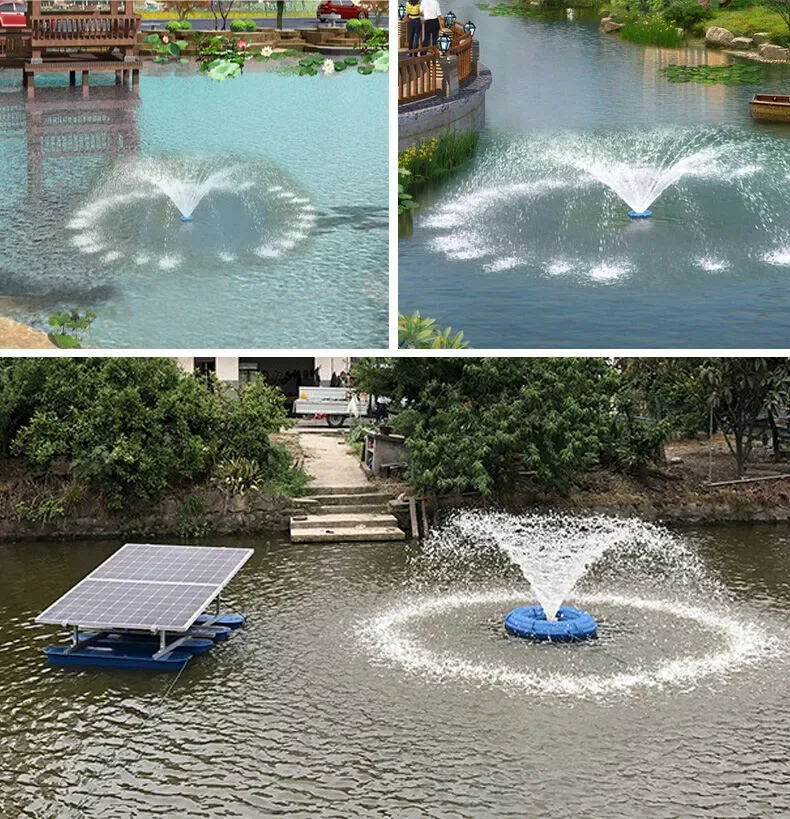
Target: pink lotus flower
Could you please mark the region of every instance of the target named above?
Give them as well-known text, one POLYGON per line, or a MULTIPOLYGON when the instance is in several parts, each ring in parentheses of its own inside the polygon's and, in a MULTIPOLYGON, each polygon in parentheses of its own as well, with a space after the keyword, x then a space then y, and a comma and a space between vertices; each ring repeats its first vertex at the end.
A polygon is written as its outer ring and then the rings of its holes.
POLYGON ((242 40, 238 42, 238 47, 243 50, 247 48, 249 44, 245 41, 242 40))
POLYGON ((162 42, 166 44, 169 43, 169 37, 166 35, 165 34, 162 38, 162 42))

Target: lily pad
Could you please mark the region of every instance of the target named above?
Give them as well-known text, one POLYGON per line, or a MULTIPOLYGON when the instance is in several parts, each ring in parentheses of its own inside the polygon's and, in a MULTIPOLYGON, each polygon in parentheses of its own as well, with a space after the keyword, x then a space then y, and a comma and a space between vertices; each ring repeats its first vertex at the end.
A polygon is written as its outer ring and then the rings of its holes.
POLYGON ((678 83, 684 83, 693 82, 709 86, 720 84, 734 86, 738 85, 759 84, 763 81, 765 74, 763 67, 757 64, 734 63, 727 65, 683 65, 671 64, 659 70, 669 82, 678 83))

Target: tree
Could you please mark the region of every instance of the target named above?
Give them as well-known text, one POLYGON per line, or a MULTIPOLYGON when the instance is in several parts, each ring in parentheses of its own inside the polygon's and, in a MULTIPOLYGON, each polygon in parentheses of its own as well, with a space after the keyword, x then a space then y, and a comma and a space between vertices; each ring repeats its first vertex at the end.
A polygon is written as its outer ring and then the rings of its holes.
POLYGON ((277 15, 276 20, 276 28, 281 31, 283 27, 283 21, 285 8, 285 4, 284 0, 279 0, 276 4, 276 11, 277 15))
POLYGON ((406 436, 410 455, 406 478, 414 490, 433 492, 477 491, 484 495, 509 491, 526 472, 541 486, 565 491, 582 473, 596 464, 611 425, 611 402, 618 373, 603 359, 461 358, 399 359, 364 359, 356 363, 352 374, 359 388, 391 397, 399 411, 392 416, 392 426, 406 436))
POLYGON ((234 4, 234 0, 211 0, 210 6, 215 22, 215 31, 218 27, 218 14, 222 21, 221 29, 225 30, 227 26, 227 20, 232 10, 234 4))
POLYGON ((710 408, 723 432, 728 446, 736 461, 736 474, 739 479, 743 477, 755 438, 758 418, 764 414, 773 419, 778 411, 790 403, 790 358, 711 358, 704 362, 701 373, 703 390, 710 408))
POLYGON ((176 14, 179 21, 183 21, 196 10, 198 3, 196 0, 172 0, 163 4, 164 10, 173 12, 176 14))
POLYGON ((621 374, 620 382, 615 401, 618 412, 615 418, 612 440, 612 454, 616 461, 630 469, 635 469, 640 478, 646 478, 649 464, 665 462, 665 443, 678 436, 693 434, 707 426, 708 409, 699 389, 700 360, 683 358, 621 358, 614 361, 621 374))

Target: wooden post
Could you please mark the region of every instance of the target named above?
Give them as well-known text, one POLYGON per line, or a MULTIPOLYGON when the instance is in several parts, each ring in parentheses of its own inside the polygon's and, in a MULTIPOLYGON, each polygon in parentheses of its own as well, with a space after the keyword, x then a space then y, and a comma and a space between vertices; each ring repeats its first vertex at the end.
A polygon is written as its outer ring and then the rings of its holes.
POLYGON ((83 97, 87 98, 89 95, 89 71, 83 69, 81 73, 82 73, 82 91, 83 97))
POLYGON ((419 529, 416 508, 416 501, 414 497, 410 497, 408 502, 409 506, 410 522, 412 537, 419 539, 419 529))
POLYGON ((139 85, 139 69, 135 68, 136 69, 132 69, 132 88, 137 89, 139 85))
POLYGON ((423 528, 423 537, 427 536, 429 529, 426 511, 426 507, 424 495, 421 499, 421 508, 423 528))
POLYGON ((75 70, 71 70, 70 72, 69 70, 69 82, 70 86, 76 86, 76 72, 75 70))
POLYGON ((116 70, 115 73, 115 84, 117 85, 121 85, 122 83, 122 73, 120 70, 116 70))
POLYGON ((27 87, 27 100, 33 100, 35 96, 35 74, 32 72, 25 74, 27 81, 26 85, 27 87))

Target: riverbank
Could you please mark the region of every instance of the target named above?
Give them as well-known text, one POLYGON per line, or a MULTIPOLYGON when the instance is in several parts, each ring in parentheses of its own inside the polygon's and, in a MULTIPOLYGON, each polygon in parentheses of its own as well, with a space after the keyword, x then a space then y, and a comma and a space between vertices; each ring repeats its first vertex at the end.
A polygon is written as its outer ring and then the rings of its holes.
POLYGON ((484 503, 479 497, 459 496, 443 498, 439 505, 440 514, 455 508, 500 505, 512 512, 532 510, 601 513, 673 524, 727 524, 790 523, 790 463, 772 463, 768 454, 756 453, 746 476, 748 480, 780 475, 780 479, 709 486, 709 469, 713 484, 733 480, 734 461, 722 437, 716 436, 711 450, 706 439, 676 442, 667 446, 667 464, 660 469, 651 470, 643 479, 611 469, 601 468, 586 474, 566 496, 525 485, 512 494, 497 501, 484 503))
POLYGON ((0 316, 0 348, 5 349, 54 349, 55 345, 50 341, 47 335, 26 325, 4 316, 0 316))

